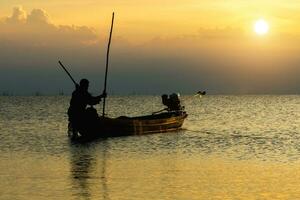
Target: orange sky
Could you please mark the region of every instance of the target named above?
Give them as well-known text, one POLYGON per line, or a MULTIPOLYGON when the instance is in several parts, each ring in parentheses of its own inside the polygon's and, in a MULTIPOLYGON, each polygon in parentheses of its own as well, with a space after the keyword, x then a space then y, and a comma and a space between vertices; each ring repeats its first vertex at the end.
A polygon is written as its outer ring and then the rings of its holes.
POLYGON ((90 0, 80 1, 60 0, 44 1, 28 0, 24 1, 12 0, 11 1, 0 4, 3 17, 10 14, 13 6, 20 5, 26 10, 30 11, 34 8, 42 8, 51 16, 51 20, 56 24, 65 24, 86 25, 94 28, 100 31, 105 31, 108 25, 111 12, 115 10, 118 23, 118 33, 128 38, 148 39, 149 37, 162 36, 166 37, 186 34, 196 34, 200 28, 208 29, 217 27, 221 28, 230 27, 236 29, 243 29, 247 34, 252 34, 252 25, 255 20, 262 17, 266 19, 270 23, 271 29, 271 34, 278 34, 282 33, 299 34, 299 29, 297 25, 300 17, 298 11, 300 7, 300 2, 295 0, 280 1, 262 0, 248 0, 244 1, 236 0, 218 0, 214 1, 208 0, 169 0, 161 1, 129 0, 123 1, 119 0, 109 1, 90 0))
POLYGON ((154 75, 163 74, 166 79, 155 87, 162 90, 170 88, 178 80, 176 76, 181 77, 183 82, 182 91, 192 91, 195 84, 212 90, 216 93, 227 91, 251 93, 257 91, 266 93, 275 91, 285 92, 298 91, 298 74, 300 62, 298 56, 300 49, 300 12, 300 2, 293 0, 282 1, 260 0, 243 1, 233 0, 202 0, 170 0, 160 1, 128 0, 124 1, 118 0, 111 1, 81 0, 74 1, 66 0, 39 1, 33 0, 20 1, 15 0, 0 3, 1 12, 0 17, 0 42, 3 47, 0 69, 12 65, 15 69, 29 66, 33 68, 41 65, 50 70, 53 64, 59 57, 64 59, 78 70, 78 76, 85 74, 89 76, 88 72, 102 74, 100 66, 105 62, 105 51, 112 11, 116 13, 112 47, 112 68, 123 78, 128 72, 127 89, 144 91, 148 87, 152 87, 151 77, 143 77, 144 85, 136 89, 132 88, 142 79, 138 76, 149 71, 154 75), (259 37, 253 30, 253 25, 259 18, 263 18, 268 22, 270 29, 268 34, 259 37), (21 52, 16 54, 16 48, 21 52), (173 77, 169 77, 170 72, 173 77))

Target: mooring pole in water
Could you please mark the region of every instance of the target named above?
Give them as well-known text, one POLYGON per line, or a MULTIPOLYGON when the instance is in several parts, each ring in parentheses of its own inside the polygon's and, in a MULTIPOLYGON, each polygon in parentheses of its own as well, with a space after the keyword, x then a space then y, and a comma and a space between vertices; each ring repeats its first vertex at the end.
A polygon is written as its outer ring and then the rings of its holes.
MULTIPOLYGON (((104 81, 104 91, 102 92, 106 93, 107 79, 108 69, 109 57, 109 53, 111 40, 113 28, 114 16, 114 11, 112 14, 112 20, 110 32, 109 38, 107 51, 106 62, 105 80, 104 81)), ((105 114, 105 109, 106 97, 104 97, 103 100, 103 110, 102 115, 104 118, 105 114)))
POLYGON ((76 82, 71 75, 64 66, 61 62, 62 61, 58 61, 58 62, 60 65, 68 75, 75 85, 76 87, 77 83, 76 82))

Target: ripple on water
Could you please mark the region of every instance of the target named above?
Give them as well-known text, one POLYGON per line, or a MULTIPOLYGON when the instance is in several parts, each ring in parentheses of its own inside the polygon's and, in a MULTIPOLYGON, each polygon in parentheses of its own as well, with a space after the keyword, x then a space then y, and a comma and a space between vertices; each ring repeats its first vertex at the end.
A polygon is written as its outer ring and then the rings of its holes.
MULTIPOLYGON (((126 137, 102 139, 83 145, 70 143, 66 136, 67 122, 66 110, 68 106, 69 97, 0 97, 1 106, 0 111, 0 181, 0 194, 5 194, 4 199, 19 199, 23 198, 42 199, 50 195, 58 199, 69 199, 75 197, 82 199, 121 199, 125 197, 129 199, 197 199, 285 199, 292 198, 300 194, 298 167, 300 159, 300 96, 207 96, 201 99, 190 96, 182 96, 183 102, 189 115, 185 122, 182 130, 172 133, 149 135, 138 137, 126 137)), ((112 116, 126 115, 135 116, 155 111, 161 109, 160 96, 117 96, 108 98, 108 113, 112 116)))

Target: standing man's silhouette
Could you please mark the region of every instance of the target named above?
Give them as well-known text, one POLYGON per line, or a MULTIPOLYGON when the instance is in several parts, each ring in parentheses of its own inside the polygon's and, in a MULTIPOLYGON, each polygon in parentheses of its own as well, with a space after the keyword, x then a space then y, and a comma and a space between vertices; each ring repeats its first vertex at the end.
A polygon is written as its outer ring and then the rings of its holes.
POLYGON ((101 100, 102 98, 106 97, 106 93, 104 93, 98 96, 93 96, 88 92, 89 82, 87 79, 83 79, 80 81, 80 85, 76 85, 76 90, 72 93, 72 97, 70 102, 70 106, 68 110, 69 121, 71 124, 73 131, 73 133, 79 131, 84 123, 84 120, 88 118, 87 114, 88 114, 86 109, 87 105, 94 105, 98 104, 101 100))

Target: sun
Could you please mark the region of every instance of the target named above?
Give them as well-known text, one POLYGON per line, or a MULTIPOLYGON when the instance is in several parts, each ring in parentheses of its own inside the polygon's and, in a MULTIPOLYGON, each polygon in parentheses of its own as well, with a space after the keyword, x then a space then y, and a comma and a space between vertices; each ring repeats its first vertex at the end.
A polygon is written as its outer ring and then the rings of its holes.
POLYGON ((256 21, 254 25, 254 30, 256 33, 256 34, 260 35, 264 35, 268 33, 269 29, 269 25, 264 19, 260 19, 256 21))

